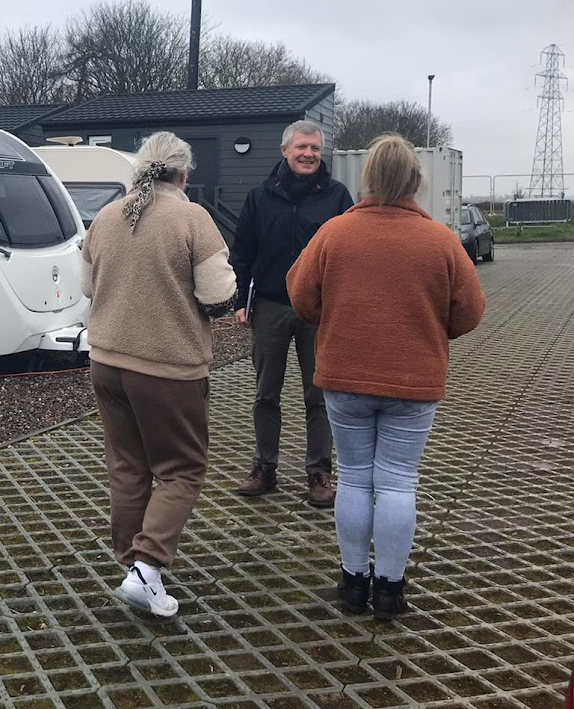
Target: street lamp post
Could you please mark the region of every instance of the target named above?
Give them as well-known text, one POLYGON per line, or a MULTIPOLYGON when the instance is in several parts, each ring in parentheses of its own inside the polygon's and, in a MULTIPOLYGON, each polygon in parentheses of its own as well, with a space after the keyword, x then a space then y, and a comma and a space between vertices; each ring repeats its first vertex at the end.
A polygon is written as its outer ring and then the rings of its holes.
POLYGON ((436 75, 428 75, 429 87, 428 105, 427 128, 427 148, 430 147, 430 141, 431 119, 431 115, 432 93, 432 82, 436 75))

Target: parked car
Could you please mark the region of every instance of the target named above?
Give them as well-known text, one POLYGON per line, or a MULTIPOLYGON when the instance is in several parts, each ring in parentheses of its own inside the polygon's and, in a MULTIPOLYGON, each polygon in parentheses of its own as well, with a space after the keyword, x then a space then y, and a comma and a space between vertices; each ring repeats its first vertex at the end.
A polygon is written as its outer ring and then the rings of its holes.
POLYGON ((470 204, 462 206, 461 213, 461 242, 474 264, 476 264, 480 256, 484 261, 490 262, 494 260, 494 239, 491 227, 481 210, 473 205, 470 204))

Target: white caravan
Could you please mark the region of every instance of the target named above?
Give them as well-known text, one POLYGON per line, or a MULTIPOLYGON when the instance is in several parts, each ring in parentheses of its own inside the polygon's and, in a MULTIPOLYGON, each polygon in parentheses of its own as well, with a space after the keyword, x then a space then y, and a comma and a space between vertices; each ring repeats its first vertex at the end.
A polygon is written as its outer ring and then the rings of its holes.
POLYGON ((43 161, 24 142, 0 129, 0 356, 37 349, 79 351, 87 351, 86 326, 89 302, 82 294, 80 284, 81 256, 80 246, 84 236, 84 228, 77 209, 60 181, 43 161))
POLYGON ((81 138, 69 137, 48 139, 65 144, 38 147, 33 149, 60 179, 68 191, 77 207, 85 227, 89 227, 98 212, 108 203, 125 196, 132 187, 135 154, 100 146, 92 146, 73 144, 81 138))

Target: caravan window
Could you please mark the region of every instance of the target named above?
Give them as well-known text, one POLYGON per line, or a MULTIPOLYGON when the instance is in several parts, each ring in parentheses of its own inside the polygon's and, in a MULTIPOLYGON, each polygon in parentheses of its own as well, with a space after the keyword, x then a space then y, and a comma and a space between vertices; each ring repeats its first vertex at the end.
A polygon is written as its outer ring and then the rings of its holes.
POLYGON ((126 192, 124 185, 120 183, 74 183, 66 182, 64 184, 77 207, 85 226, 89 225, 93 221, 100 210, 109 203, 119 199, 125 196, 126 192))
POLYGON ((64 238, 66 240, 74 236, 77 232, 77 226, 64 194, 52 176, 37 177, 55 212, 61 227, 64 238))
POLYGON ((26 248, 50 246, 65 241, 76 233, 73 217, 65 201, 58 197, 56 184, 51 176, 38 177, 31 175, 2 175, 0 177, 0 221, 8 243, 15 247, 26 248))

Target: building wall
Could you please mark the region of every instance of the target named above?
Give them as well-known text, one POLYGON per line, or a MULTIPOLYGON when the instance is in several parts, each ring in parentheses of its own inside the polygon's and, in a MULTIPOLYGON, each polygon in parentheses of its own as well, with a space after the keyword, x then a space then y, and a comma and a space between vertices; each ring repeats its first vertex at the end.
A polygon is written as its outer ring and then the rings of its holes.
POLYGON ((238 213, 241 209, 248 192, 267 178, 275 165, 281 158, 280 147, 282 132, 290 120, 284 122, 272 123, 252 123, 181 128, 170 128, 193 146, 194 138, 207 137, 216 137, 218 142, 218 171, 219 175, 218 182, 221 188, 221 200, 238 213), (249 138, 252 144, 250 150, 243 155, 236 152, 234 146, 236 139, 241 137, 249 138))
MULTIPOLYGON (((324 158, 330 169, 333 138, 334 99, 332 93, 306 113, 270 122, 257 122, 199 125, 178 125, 167 123, 160 126, 142 126, 122 127, 118 125, 82 125, 80 129, 71 124, 55 130, 46 126, 45 137, 68 135, 81 136, 87 145, 89 137, 111 135, 113 148, 133 152, 143 137, 159 130, 170 130, 193 145, 195 139, 202 142, 201 151, 202 155, 210 154, 217 164, 214 171, 213 166, 207 171, 220 187, 220 199, 235 212, 239 212, 250 189, 265 180, 281 157, 280 146, 283 129, 294 120, 307 118, 320 124, 325 134, 325 145, 324 158), (244 155, 235 152, 234 143, 239 136, 249 138, 252 143, 251 149, 244 155), (213 139, 217 149, 210 153, 209 139, 213 139)), ((196 178, 201 182, 201 167, 198 163, 196 178)))
POLYGON ((249 123, 219 124, 195 126, 166 124, 161 126, 146 126, 127 128, 112 126, 83 126, 79 129, 69 125, 57 130, 45 130, 46 137, 71 134, 81 136, 87 145, 90 136, 112 135, 112 148, 134 152, 142 138, 158 130, 167 130, 175 133, 193 146, 194 139, 216 139, 218 147, 217 155, 213 158, 218 162, 216 173, 221 192, 220 197, 227 205, 237 212, 241 210, 247 194, 250 189, 266 179, 275 165, 281 158, 280 147, 282 132, 291 121, 288 119, 278 123, 249 123), (234 148, 235 140, 240 137, 248 137, 252 143, 251 149, 244 155, 237 153, 234 148))
POLYGON ((332 152, 334 144, 334 94, 332 93, 306 112, 305 118, 317 123, 322 128, 325 138, 324 152, 323 157, 329 169, 331 169, 332 159, 332 152))

